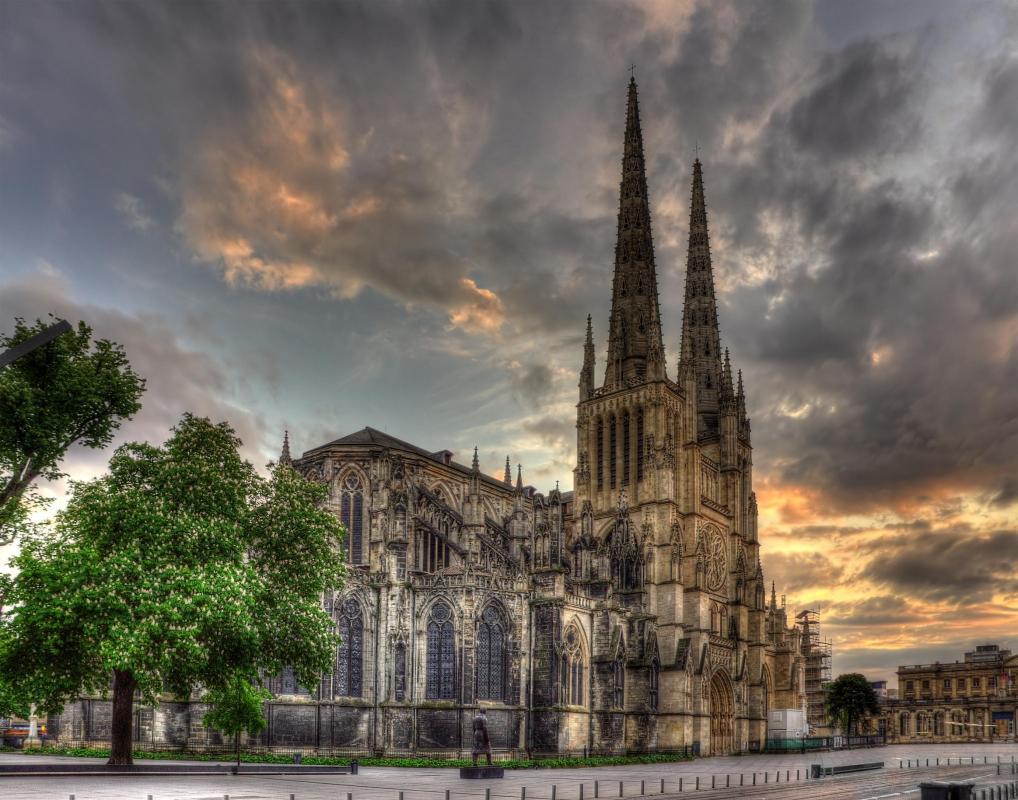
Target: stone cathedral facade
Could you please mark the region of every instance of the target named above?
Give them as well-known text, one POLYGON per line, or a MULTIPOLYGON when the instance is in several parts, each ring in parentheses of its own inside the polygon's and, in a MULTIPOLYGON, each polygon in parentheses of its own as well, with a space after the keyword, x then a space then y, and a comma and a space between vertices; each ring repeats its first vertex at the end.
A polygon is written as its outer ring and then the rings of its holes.
MULTIPOLYGON (((342 638, 332 671, 314 687, 299 687, 289 671, 270 682, 274 695, 262 744, 392 753, 469 750, 474 711, 485 706, 494 748, 547 753, 670 751, 689 747, 703 755, 739 752, 763 746, 769 708, 806 708, 799 634, 767 588, 760 562, 756 499, 753 491, 751 432, 741 374, 736 378, 720 342, 701 164, 693 165, 690 229, 680 355, 672 378, 666 365, 636 83, 629 83, 607 362, 598 385, 592 322, 588 316, 576 418, 577 452, 573 491, 536 492, 507 466, 502 480, 481 473, 475 451, 471 466, 457 463, 449 451, 431 452, 368 427, 292 458, 287 439, 280 459, 329 488, 329 505, 347 526, 348 584, 325 602, 342 638)), ((138 739, 201 739, 201 705, 185 704, 138 721, 138 739)))

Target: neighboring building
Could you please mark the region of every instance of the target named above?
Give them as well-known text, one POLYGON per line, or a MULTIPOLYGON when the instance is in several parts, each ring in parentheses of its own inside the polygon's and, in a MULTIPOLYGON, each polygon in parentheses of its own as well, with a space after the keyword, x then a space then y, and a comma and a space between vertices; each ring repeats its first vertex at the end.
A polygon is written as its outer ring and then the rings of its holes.
POLYGON ((1016 724, 1018 720, 1018 657, 994 644, 987 644, 965 653, 963 661, 898 667, 898 698, 889 698, 883 705, 884 724, 889 740, 908 742, 938 740, 985 740, 1015 737, 1016 724))
POLYGON ((831 641, 822 639, 820 632, 820 616, 818 611, 811 609, 805 609, 796 614, 796 624, 800 631, 800 645, 804 663, 804 685, 807 704, 807 718, 810 731, 814 736, 833 734, 828 718, 827 709, 827 695, 832 679, 832 655, 833 647, 831 641))
POLYGON ((886 699, 889 697, 887 684, 889 682, 885 680, 879 680, 877 681, 871 681, 870 684, 879 699, 886 699))
MULTIPOLYGON (((348 586, 324 602, 343 638, 333 671, 308 690, 298 686, 289 670, 271 682, 270 727, 258 740, 270 745, 339 747, 382 753, 469 750, 474 709, 487 708, 493 747, 546 753, 674 750, 690 746, 703 754, 733 753, 764 746, 769 709, 806 709, 801 638, 772 589, 769 607, 760 559, 749 422, 741 373, 735 381, 728 353, 721 348, 701 167, 693 164, 691 218, 680 353, 675 381, 666 369, 636 83, 629 90, 605 380, 596 385, 592 324, 588 317, 577 410, 577 459, 572 492, 538 493, 507 467, 502 481, 480 473, 476 450, 470 467, 368 427, 312 449, 291 462, 288 438, 281 459, 329 488, 329 505, 348 527, 348 586)), ((164 705, 141 723, 139 737, 193 744, 201 741, 200 704, 164 705)), ((64 738, 73 738, 88 729, 83 710, 78 721, 65 715, 64 738)))

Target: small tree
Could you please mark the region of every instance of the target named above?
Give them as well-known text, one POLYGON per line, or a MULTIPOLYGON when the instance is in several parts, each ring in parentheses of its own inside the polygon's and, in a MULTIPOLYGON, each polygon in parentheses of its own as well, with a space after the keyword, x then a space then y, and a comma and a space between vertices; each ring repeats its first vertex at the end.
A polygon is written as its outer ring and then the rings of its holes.
POLYGON ((343 585, 342 526, 322 505, 326 487, 306 480, 287 465, 276 467, 265 481, 238 455, 239 440, 228 426, 186 414, 163 447, 129 443, 116 451, 105 477, 73 484, 71 499, 52 532, 26 538, 13 564, 19 571, 10 585, 0 674, 7 675, 18 697, 30 697, 43 712, 55 711, 84 692, 113 691, 110 765, 131 764, 133 702, 137 691, 151 705, 163 690, 184 696, 199 685, 214 691, 226 686, 234 675, 275 674, 291 665, 304 685, 313 685, 331 664, 336 640, 319 598, 325 590, 343 585))
POLYGON ((869 714, 879 714, 879 704, 877 694, 864 675, 857 673, 842 674, 830 685, 827 697, 827 708, 830 719, 841 724, 846 735, 851 735, 855 722, 869 714))
MULTIPOLYGON (((54 479, 60 477, 59 463, 70 446, 77 443, 90 448, 101 448, 108 444, 123 419, 129 419, 140 407, 139 399, 144 389, 144 380, 134 373, 121 347, 107 340, 92 341, 92 330, 82 321, 77 328, 32 351, 0 370, 0 544, 10 542, 30 517, 24 501, 38 502, 29 492, 30 485, 39 477, 54 479)), ((51 324, 38 320, 33 326, 17 318, 12 336, 0 336, 0 351, 10 348, 41 332, 51 324)))
POLYGON ((263 703, 271 698, 271 693, 255 684, 241 674, 236 674, 224 686, 207 692, 203 700, 211 706, 203 718, 203 723, 223 733, 234 737, 237 765, 239 770, 241 761, 240 748, 240 734, 245 731, 250 735, 256 734, 265 728, 267 723, 263 713, 263 703))

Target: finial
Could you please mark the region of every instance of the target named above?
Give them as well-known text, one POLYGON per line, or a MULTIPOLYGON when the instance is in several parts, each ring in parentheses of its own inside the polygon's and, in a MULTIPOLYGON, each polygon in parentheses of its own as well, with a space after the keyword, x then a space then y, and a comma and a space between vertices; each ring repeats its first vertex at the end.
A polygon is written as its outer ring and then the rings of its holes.
POLYGON ((522 467, 519 463, 517 466, 517 479, 516 488, 518 492, 522 492, 523 487, 522 480, 522 467))
POLYGON ((631 81, 635 83, 635 71, 636 67, 635 63, 632 63, 630 67, 631 75, 631 81))
POLYGON ((472 465, 472 469, 475 473, 479 471, 479 466, 478 449, 476 445, 475 446, 473 456, 472 465))
POLYGON ((695 161, 699 161, 698 156, 698 141, 695 141, 694 145, 694 149, 695 161))
POLYGON ((510 459, 507 454, 506 458, 504 476, 504 483, 511 486, 511 474, 510 459))
POLYGON ((559 480, 556 480, 556 486, 555 488, 556 492, 559 492, 559 480))
POLYGON ((288 430, 284 430, 284 437, 279 463, 288 465, 292 464, 288 434, 288 430))

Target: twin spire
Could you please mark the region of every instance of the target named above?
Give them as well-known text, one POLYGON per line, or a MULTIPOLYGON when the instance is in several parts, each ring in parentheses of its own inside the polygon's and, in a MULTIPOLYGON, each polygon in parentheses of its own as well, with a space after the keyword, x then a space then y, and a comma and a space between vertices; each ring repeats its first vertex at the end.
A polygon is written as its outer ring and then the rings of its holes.
MULTIPOLYGON (((604 386, 609 391, 666 377, 642 134, 635 78, 629 81, 627 109, 608 347, 604 386)), ((699 433, 710 435, 718 432, 718 413, 734 411, 748 433, 741 373, 736 390, 729 355, 721 348, 701 162, 696 157, 693 167, 685 291, 680 345, 679 382, 695 378, 699 433)), ((589 315, 579 393, 581 402, 594 396, 594 349, 591 322, 589 315)))

